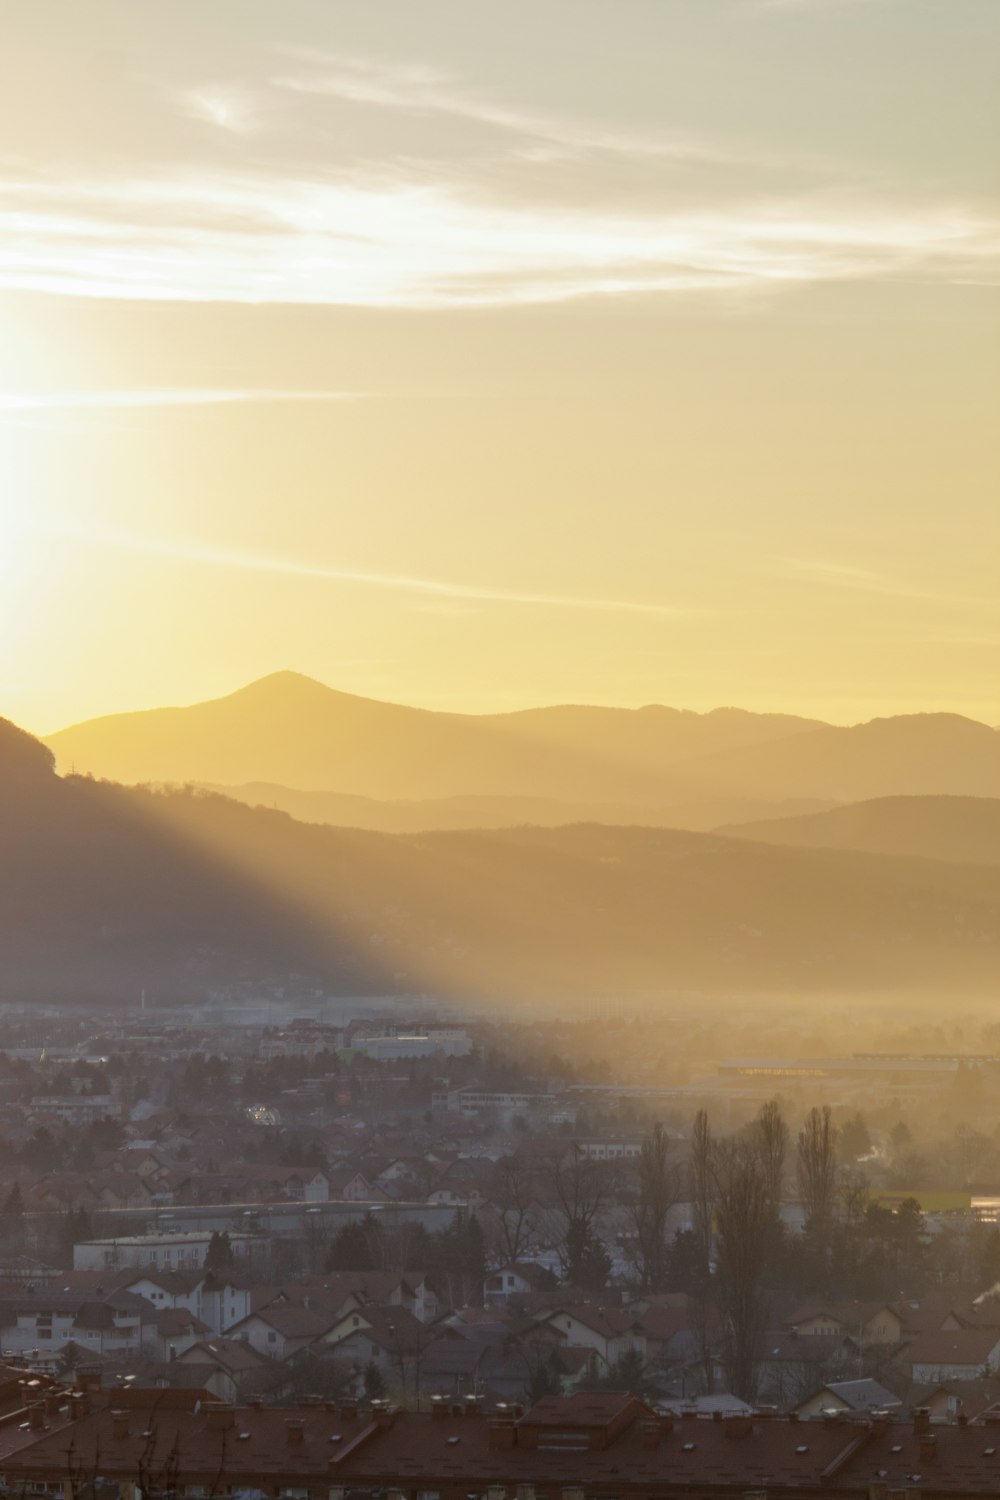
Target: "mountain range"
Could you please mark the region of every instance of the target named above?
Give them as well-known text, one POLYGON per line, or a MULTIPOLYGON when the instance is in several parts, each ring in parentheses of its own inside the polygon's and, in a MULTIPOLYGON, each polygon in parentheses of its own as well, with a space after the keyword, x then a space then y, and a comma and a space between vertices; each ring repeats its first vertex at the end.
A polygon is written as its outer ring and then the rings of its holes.
POLYGON ((200 996, 220 986, 298 977, 330 994, 432 992, 497 1004, 688 995, 826 997, 895 992, 983 996, 1000 982, 1000 866, 845 848, 813 848, 681 830, 593 824, 395 835, 297 822, 286 814, 194 789, 164 790, 56 774, 52 751, 13 726, 0 721, 0 948, 4 998, 135 995, 141 985, 157 996, 200 996))
POLYGON ((579 820, 697 828, 821 811, 837 804, 896 795, 1000 797, 1000 734, 987 725, 953 714, 902 715, 845 727, 788 715, 756 714, 729 707, 702 714, 656 705, 634 710, 570 705, 480 716, 433 712, 343 694, 296 673, 276 673, 221 699, 193 705, 93 719, 55 733, 46 739, 62 771, 76 770, 127 783, 193 783, 224 787, 242 800, 271 803, 299 817, 395 831, 441 827, 551 825, 579 820))

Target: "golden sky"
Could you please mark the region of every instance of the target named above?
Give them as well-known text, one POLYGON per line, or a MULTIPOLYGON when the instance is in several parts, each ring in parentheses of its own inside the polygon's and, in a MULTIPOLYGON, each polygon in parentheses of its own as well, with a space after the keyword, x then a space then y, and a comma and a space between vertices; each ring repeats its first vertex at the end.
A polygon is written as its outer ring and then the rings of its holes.
POLYGON ((996 144, 997 0, 206 0, 7 0, 0 98, 0 712, 39 732, 100 712, 209 698, 284 666, 354 692, 438 708, 480 711, 562 700, 786 709, 844 721, 915 709, 952 709, 997 723, 1000 658, 996 144))

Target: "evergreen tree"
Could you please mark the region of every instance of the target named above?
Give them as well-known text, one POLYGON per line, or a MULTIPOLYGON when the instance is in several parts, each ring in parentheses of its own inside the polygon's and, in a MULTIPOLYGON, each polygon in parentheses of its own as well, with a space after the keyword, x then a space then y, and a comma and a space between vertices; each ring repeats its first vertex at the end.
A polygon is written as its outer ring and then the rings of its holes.
POLYGON ((215 1273, 225 1272, 232 1268, 234 1262, 234 1258, 228 1231, 213 1231, 209 1243, 204 1260, 203 1267, 206 1272, 215 1273))
POLYGON ((23 1196, 19 1184, 15 1182, 7 1194, 0 1212, 0 1231, 8 1235, 15 1235, 23 1232, 24 1210, 23 1196))

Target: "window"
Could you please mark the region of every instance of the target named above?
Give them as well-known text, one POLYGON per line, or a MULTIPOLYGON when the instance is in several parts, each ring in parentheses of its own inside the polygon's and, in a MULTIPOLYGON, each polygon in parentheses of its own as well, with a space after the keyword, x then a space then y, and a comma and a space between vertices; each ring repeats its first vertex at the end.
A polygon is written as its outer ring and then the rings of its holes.
POLYGON ((269 1343, 273 1343, 277 1342, 277 1333, 273 1330, 268 1332, 267 1336, 267 1340, 269 1343))

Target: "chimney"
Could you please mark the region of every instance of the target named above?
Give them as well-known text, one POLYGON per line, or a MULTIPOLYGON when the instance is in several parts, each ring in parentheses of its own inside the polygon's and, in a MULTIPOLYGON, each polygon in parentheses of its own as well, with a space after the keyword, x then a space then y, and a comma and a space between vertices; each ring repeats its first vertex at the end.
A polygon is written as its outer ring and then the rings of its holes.
POLYGON ((28 1418, 30 1430, 35 1431, 43 1430, 44 1425, 44 1409, 41 1403, 37 1402, 32 1402, 28 1408, 28 1418))
POLYGON ((345 1422, 353 1422, 357 1417, 358 1411, 357 1404, 353 1402, 343 1403, 341 1409, 341 1419, 345 1422))
POLYGON ((264 1397, 259 1395, 254 1395, 249 1400, 247 1404, 249 1408, 256 1410, 261 1410, 264 1406, 264 1397))
POLYGON ((58 1414, 61 1402, 61 1397, 54 1393, 47 1393, 44 1398, 44 1409, 46 1417, 54 1417, 58 1414))
POLYGON ((482 1415, 481 1397, 475 1394, 471 1394, 465 1397, 465 1406, 464 1413, 466 1417, 476 1417, 482 1415))
POLYGON ((527 1483, 518 1483, 516 1487, 516 1500, 535 1500, 535 1488, 533 1484, 527 1483))
POLYGON ((930 1428, 930 1410, 926 1407, 917 1407, 914 1412, 913 1429, 914 1435, 919 1436, 929 1432, 930 1428))
POLYGON ((584 1500, 584 1491, 582 1487, 564 1487, 561 1492, 561 1500, 584 1500))
POLYGON ((230 1404, 219 1403, 206 1406, 207 1419, 206 1425, 209 1430, 222 1430, 232 1427, 235 1422, 235 1408, 230 1404))
POLYGON ((490 1418, 488 1425, 488 1446, 491 1451, 514 1449, 517 1441, 516 1427, 512 1418, 506 1415, 490 1418))
POLYGON ((431 1412, 432 1420, 440 1421, 445 1419, 449 1414, 448 1404, 446 1398, 440 1395, 434 1395, 431 1399, 431 1412))
POLYGON ((919 1441, 919 1459, 922 1464, 927 1464, 933 1461, 936 1455, 937 1440, 934 1434, 928 1432, 921 1434, 919 1441))
POLYGON ((648 1450, 654 1450, 659 1447, 660 1433, 660 1426, 657 1418, 644 1419, 640 1428, 642 1448, 648 1450))
POLYGON ((286 1435, 286 1445, 291 1446, 298 1446, 303 1443, 305 1422, 298 1417, 297 1419, 287 1419, 285 1423, 286 1435))
POLYGON ((390 1429, 394 1423, 397 1411, 385 1400, 380 1400, 372 1403, 372 1417, 377 1427, 382 1430, 390 1429))
POLYGON ((116 1441, 124 1440, 129 1434, 129 1419, 128 1412, 120 1409, 111 1411, 113 1436, 116 1441))
POLYGON ((486 1490, 486 1500, 506 1500, 506 1488, 502 1485, 494 1484, 488 1486, 486 1490))
POLYGON ((697 1420, 698 1414, 696 1406, 690 1404, 682 1407, 681 1414, 682 1421, 693 1421, 697 1420))

